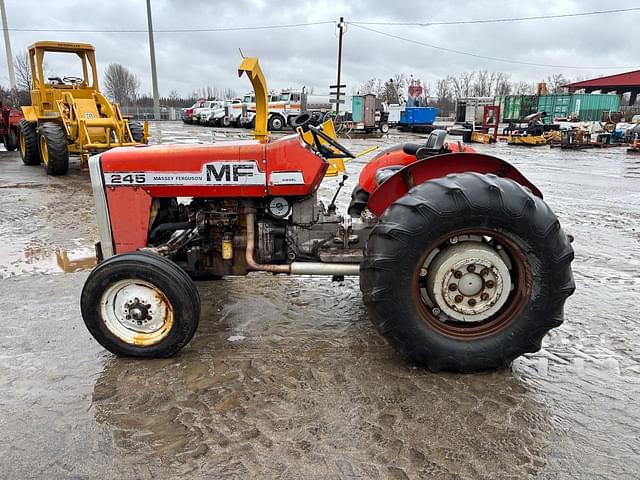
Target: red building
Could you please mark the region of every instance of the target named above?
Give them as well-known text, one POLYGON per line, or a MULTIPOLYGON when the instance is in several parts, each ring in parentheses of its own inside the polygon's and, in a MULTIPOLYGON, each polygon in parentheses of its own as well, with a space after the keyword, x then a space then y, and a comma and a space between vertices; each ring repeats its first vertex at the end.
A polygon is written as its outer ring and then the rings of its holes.
POLYGON ((614 92, 618 94, 630 93, 630 98, 629 105, 634 105, 636 101, 637 96, 640 91, 640 70, 601 77, 589 80, 563 85, 571 92, 575 92, 579 90, 583 90, 587 93, 592 93, 598 91, 602 93, 610 93, 614 92))

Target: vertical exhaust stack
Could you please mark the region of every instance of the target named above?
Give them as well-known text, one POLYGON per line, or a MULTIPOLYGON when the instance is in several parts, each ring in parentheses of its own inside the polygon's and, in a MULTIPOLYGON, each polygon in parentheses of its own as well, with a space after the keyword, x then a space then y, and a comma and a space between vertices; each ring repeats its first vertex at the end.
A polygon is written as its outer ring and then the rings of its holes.
POLYGON ((268 133, 267 129, 268 111, 267 83, 259 64, 258 58, 254 57, 244 57, 238 69, 238 74, 240 78, 245 71, 252 84, 255 93, 256 105, 256 110, 254 136, 259 141, 264 142, 268 141, 268 133))

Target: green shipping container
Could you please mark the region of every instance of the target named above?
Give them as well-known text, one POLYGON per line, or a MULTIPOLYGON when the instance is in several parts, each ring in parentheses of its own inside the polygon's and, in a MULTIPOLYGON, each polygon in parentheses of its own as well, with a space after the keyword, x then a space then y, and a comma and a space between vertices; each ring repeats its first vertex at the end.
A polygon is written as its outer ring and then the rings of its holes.
POLYGON ((545 118, 545 123, 552 123, 554 118, 566 118, 574 114, 582 121, 601 121, 602 112, 619 111, 620 103, 620 96, 609 94, 553 94, 538 97, 538 111, 544 111, 548 114, 545 118))
POLYGON ((537 111, 537 97, 529 95, 510 95, 497 98, 496 104, 501 106, 501 122, 516 122, 529 115, 537 111))
POLYGON ((572 95, 568 94, 553 94, 551 95, 542 95, 538 97, 538 111, 547 113, 544 122, 548 124, 553 122, 553 118, 562 117, 568 117, 571 112, 571 105, 572 95))
POLYGON ((601 121, 603 112, 618 112, 620 109, 620 96, 615 94, 576 94, 572 96, 570 113, 575 113, 581 121, 601 121))

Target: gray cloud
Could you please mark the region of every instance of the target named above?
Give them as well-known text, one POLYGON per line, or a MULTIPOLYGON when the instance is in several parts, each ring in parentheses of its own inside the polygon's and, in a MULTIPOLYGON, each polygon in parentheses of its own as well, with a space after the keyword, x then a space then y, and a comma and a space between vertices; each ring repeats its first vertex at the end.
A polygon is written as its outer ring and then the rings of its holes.
MULTIPOLYGON (((271 88, 306 85, 322 92, 335 80, 337 41, 333 24, 285 29, 230 32, 155 33, 160 93, 167 96, 172 89, 185 95, 202 86, 230 87, 241 93, 249 88, 248 81, 236 77, 240 48, 248 55, 259 56, 271 88)), ((327 0, 270 2, 257 0, 217 1, 152 0, 155 29, 208 28, 325 21, 344 16, 347 21, 432 21, 541 15, 599 10, 615 7, 595 0, 519 2, 478 0, 474 1, 331 1, 327 0)), ((640 45, 632 40, 640 16, 640 12, 596 16, 496 24, 416 27, 376 26, 372 28, 419 41, 475 53, 537 63, 585 66, 628 66, 640 63, 640 45)), ((607 75, 619 70, 548 68, 502 63, 438 51, 368 32, 351 25, 345 35, 343 77, 349 88, 356 88, 370 77, 387 78, 398 72, 412 74, 432 83, 438 78, 463 71, 483 68, 507 72, 516 80, 538 81, 553 73, 564 73, 569 77, 607 75)), ((11 28, 146 29, 145 0, 117 0, 106 2, 5 0, 11 28)), ((100 72, 111 62, 123 63, 140 78, 143 93, 151 90, 147 33, 99 33, 21 32, 11 31, 13 54, 24 51, 31 42, 47 39, 90 42, 96 46, 100 72)), ((9 83, 5 63, 1 62, 0 83, 9 83)), ((636 2, 616 2, 615 8, 636 7, 636 2)))

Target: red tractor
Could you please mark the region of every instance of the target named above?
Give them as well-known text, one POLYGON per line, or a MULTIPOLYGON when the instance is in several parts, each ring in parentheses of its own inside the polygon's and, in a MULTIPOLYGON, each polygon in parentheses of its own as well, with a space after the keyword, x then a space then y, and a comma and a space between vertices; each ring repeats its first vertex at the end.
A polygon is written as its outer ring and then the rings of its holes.
POLYGON ((23 116, 21 111, 6 106, 0 103, 0 140, 4 145, 7 151, 15 151, 19 145, 19 123, 23 116))
POLYGON ((192 279, 246 274, 257 271, 296 275, 359 276, 364 303, 375 326, 402 355, 430 369, 468 372, 507 366, 519 355, 539 350, 545 333, 563 322, 563 304, 575 288, 570 265, 574 255, 570 241, 538 189, 510 164, 491 156, 478 154, 461 144, 445 142, 445 132, 434 132, 425 145, 402 145, 380 153, 363 169, 346 218, 337 214, 333 200, 328 206, 318 201, 316 192, 326 173, 354 155, 337 141, 331 120, 319 126, 305 124, 305 116, 297 117, 297 133, 271 141, 267 134, 266 84, 255 58, 245 58, 238 71, 249 75, 257 95, 256 140, 219 143, 215 145, 134 147, 117 148, 91 158, 89 165, 96 202, 100 241, 97 245, 99 264, 90 274, 82 291, 81 308, 86 326, 99 343, 118 356, 163 357, 174 355, 192 339, 200 318, 200 299, 192 279))

